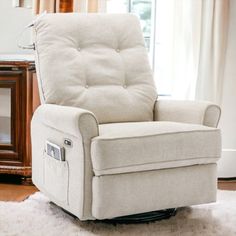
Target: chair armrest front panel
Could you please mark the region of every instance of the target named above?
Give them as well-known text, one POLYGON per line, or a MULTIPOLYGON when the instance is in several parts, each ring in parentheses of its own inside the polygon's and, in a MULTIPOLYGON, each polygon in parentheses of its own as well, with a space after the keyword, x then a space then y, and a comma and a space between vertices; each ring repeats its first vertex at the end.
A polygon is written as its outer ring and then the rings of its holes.
MULTIPOLYGON (((52 199, 53 199, 55 203, 71 212, 82 220, 89 219, 93 219, 91 212, 92 198, 92 179, 93 175, 90 152, 91 140, 93 137, 98 136, 98 125, 96 119, 92 113, 83 109, 70 107, 47 104, 44 104, 39 107, 34 114, 31 125, 32 153, 33 157, 32 162, 32 174, 33 181, 37 187, 52 199), (66 191, 67 201, 61 202, 59 200, 59 196, 50 195, 49 191, 47 191, 45 177, 45 170, 47 162, 51 158, 45 158, 47 154, 45 154, 45 144, 47 140, 65 148, 65 164, 68 164, 68 183, 66 191), (64 138, 72 140, 72 146, 68 147, 64 145, 64 138)), ((50 170, 46 174, 50 177, 50 170)))
POLYGON ((220 107, 210 102, 198 101, 164 100, 157 100, 154 107, 154 121, 168 121, 188 123, 199 124, 211 127, 217 127, 220 117, 221 112, 220 107))

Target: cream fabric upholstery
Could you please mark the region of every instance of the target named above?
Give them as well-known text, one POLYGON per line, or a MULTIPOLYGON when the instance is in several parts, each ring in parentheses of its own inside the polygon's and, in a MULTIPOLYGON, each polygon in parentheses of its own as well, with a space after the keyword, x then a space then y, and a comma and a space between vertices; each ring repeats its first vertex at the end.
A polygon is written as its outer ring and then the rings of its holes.
POLYGON ((96 119, 92 112, 82 109, 74 107, 65 107, 52 104, 41 105, 36 111, 33 117, 38 120, 47 126, 54 128, 54 129, 63 130, 64 133, 68 133, 75 136, 81 135, 80 136, 85 139, 97 136, 98 134, 98 124, 96 119))
POLYGON ((99 134, 97 122, 92 113, 83 109, 49 104, 43 104, 35 111, 31 124, 32 148, 32 176, 34 184, 47 195, 56 203, 82 219, 94 219, 91 214, 92 200, 92 178, 93 174, 90 153, 91 139, 99 134), (65 182, 64 178, 55 181, 55 177, 61 170, 61 162, 55 160, 51 165, 51 169, 55 169, 55 172, 47 172, 48 168, 46 165, 50 161, 45 153, 45 144, 47 140, 57 144, 63 147, 65 138, 71 140, 73 144, 72 148, 65 146, 66 162, 68 162, 68 169, 64 168, 64 171, 68 172, 69 177, 67 186, 61 184, 65 182), (61 192, 62 197, 55 194, 61 192), (68 199, 68 201, 62 201, 59 199, 68 199), (54 180, 52 184, 50 178, 54 180))
POLYGON ((170 168, 200 164, 215 163, 219 158, 221 154, 221 139, 220 130, 200 125, 198 125, 170 122, 141 122, 137 123, 129 123, 107 124, 99 125, 99 136, 92 139, 91 153, 93 168, 96 176, 102 175, 122 173, 157 169, 170 168))
POLYGON ((124 14, 58 14, 48 14, 37 21, 35 25, 36 39, 37 65, 38 75, 42 89, 42 96, 43 102, 82 108, 93 112, 100 123, 115 122, 140 121, 149 121, 153 120, 153 107, 157 96, 154 84, 145 46, 138 19, 134 15, 124 14))
POLYGON ((144 212, 153 211, 153 209, 159 210, 163 209, 187 206, 204 203, 212 202, 216 200, 216 164, 209 164, 207 165, 197 165, 186 167, 159 170, 155 171, 136 172, 134 173, 114 175, 107 175, 93 178, 93 201, 92 214, 98 219, 112 218, 118 216, 133 214, 144 212))
POLYGON ((187 123, 200 124, 212 127, 217 127, 220 117, 221 111, 220 107, 214 104, 209 102, 199 101, 184 101, 178 100, 180 101, 170 100, 159 100, 155 102, 154 115, 154 120, 159 121, 169 121, 182 122, 187 123))
POLYGON ((32 148, 32 174, 34 184, 55 203, 83 220, 101 219, 168 208, 215 201, 216 193, 216 162, 220 155, 220 131, 216 128, 221 110, 213 104, 201 102, 156 101, 156 92, 139 23, 135 16, 128 14, 47 14, 37 20, 35 24, 36 65, 42 104, 34 114, 31 126, 32 148), (46 140, 65 148, 65 161, 59 161, 47 155, 45 151, 46 140), (65 139, 71 140, 72 146, 64 144, 65 139))

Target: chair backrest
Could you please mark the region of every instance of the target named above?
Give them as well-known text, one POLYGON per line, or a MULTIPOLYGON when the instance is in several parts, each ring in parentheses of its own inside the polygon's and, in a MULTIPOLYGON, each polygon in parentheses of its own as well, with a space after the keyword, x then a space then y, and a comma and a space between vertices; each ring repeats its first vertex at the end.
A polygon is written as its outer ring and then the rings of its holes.
POLYGON ((156 98, 156 90, 154 85, 152 71, 151 71, 139 21, 136 16, 129 14, 83 14, 75 13, 63 14, 47 14, 35 21, 35 27, 36 65, 41 93, 41 97, 42 103, 48 103, 61 105, 78 107, 92 111, 96 116, 100 123, 142 121, 146 121, 153 120, 153 109, 156 98))

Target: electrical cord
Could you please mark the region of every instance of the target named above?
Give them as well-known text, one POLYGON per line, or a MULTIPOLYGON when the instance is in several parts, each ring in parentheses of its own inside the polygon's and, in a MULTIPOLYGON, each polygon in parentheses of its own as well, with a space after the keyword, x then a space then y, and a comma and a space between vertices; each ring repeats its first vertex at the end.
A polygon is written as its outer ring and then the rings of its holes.
POLYGON ((19 33, 17 42, 17 46, 22 49, 24 50, 28 49, 29 50, 35 50, 35 44, 33 43, 29 45, 22 45, 21 42, 22 37, 27 29, 29 29, 34 26, 35 22, 48 13, 45 10, 43 13, 36 17, 37 18, 23 28, 23 30, 19 33))

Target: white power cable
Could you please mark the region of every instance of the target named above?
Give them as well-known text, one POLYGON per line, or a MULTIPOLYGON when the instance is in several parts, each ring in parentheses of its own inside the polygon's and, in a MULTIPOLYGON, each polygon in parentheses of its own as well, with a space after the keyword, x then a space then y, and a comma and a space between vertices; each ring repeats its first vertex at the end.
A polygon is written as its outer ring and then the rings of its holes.
POLYGON ((21 41, 22 37, 26 30, 34 26, 35 22, 41 18, 48 13, 45 10, 43 13, 36 17, 33 21, 23 28, 23 30, 19 33, 17 42, 17 46, 20 48, 25 50, 26 49, 35 50, 35 45, 34 43, 29 45, 22 45, 20 41, 21 41))

